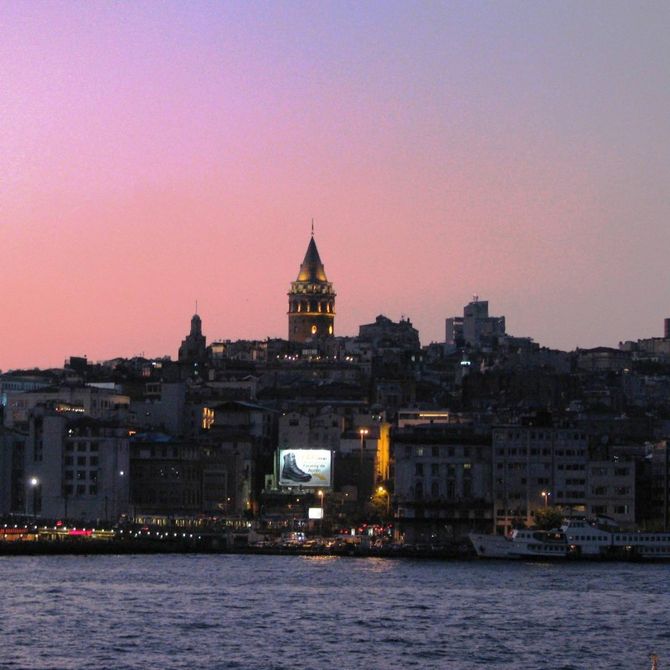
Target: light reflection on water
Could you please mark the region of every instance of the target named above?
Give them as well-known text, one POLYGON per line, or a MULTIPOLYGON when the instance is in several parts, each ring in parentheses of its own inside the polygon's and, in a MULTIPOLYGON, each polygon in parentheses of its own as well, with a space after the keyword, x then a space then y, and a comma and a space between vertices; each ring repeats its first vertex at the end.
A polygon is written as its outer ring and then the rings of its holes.
POLYGON ((620 564, 546 564, 422 561, 323 557, 255 556, 128 556, 0 558, 0 574, 3 586, 0 668, 87 668, 123 670, 155 668, 325 669, 428 668, 577 669, 594 667, 627 670, 648 669, 648 654, 654 650, 661 658, 661 668, 670 667, 670 650, 668 566, 620 564))

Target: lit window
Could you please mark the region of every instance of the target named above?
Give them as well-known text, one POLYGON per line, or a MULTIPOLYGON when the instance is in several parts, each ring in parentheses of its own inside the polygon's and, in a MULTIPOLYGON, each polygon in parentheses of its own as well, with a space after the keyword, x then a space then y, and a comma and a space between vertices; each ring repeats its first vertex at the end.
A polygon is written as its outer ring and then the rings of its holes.
POLYGON ((313 335, 317 333, 317 327, 316 325, 312 325, 311 330, 311 332, 313 335))

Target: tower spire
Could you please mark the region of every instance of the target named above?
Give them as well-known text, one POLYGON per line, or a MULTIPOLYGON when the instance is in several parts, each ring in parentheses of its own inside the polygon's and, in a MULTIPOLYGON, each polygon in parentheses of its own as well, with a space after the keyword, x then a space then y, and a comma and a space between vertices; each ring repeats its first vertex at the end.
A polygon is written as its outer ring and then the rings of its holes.
POLYGON ((314 235, 314 219, 312 216, 311 223, 311 236, 313 239, 314 235))

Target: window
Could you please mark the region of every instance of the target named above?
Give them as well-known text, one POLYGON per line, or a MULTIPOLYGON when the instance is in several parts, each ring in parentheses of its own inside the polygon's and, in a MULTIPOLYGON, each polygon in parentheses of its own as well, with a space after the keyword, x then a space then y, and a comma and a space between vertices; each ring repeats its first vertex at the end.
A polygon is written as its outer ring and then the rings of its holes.
POLYGON ((80 466, 85 466, 86 464, 86 458, 85 456, 81 456, 77 458, 77 465, 80 466))
POLYGON ((439 474, 439 464, 435 463, 432 463, 431 466, 431 475, 436 476, 440 475, 439 474))
POLYGON ((418 463, 416 464, 415 465, 415 472, 416 476, 423 476, 424 472, 422 463, 418 463))

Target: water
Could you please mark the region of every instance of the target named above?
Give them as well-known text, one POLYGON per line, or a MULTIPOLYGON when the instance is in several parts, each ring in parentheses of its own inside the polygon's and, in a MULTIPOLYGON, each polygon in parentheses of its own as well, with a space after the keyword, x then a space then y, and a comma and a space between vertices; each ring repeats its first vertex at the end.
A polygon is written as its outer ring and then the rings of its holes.
POLYGON ((629 564, 544 564, 218 555, 161 556, 2 557, 0 563, 3 596, 0 602, 0 668, 125 670, 155 668, 312 670, 337 669, 447 668, 456 670, 480 668, 648 670, 650 651, 660 655, 660 669, 670 668, 670 566, 629 564))

